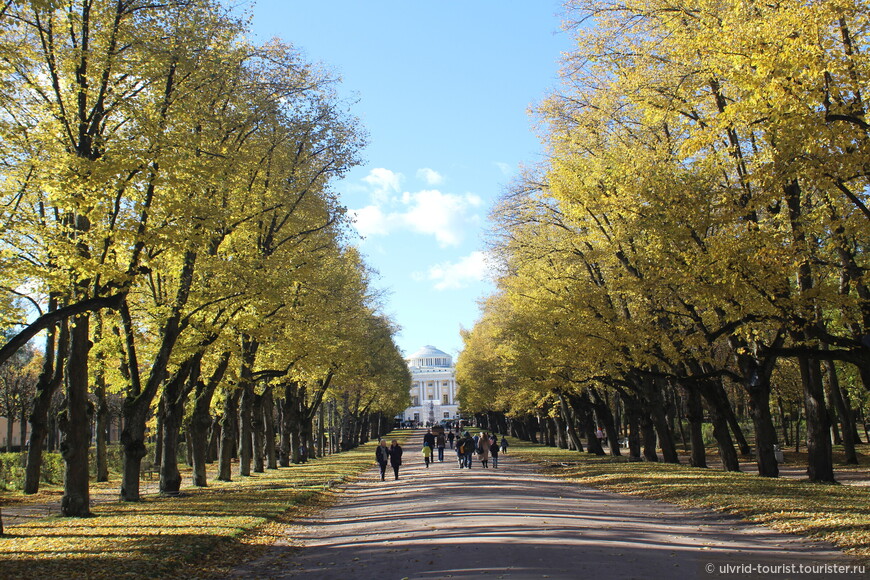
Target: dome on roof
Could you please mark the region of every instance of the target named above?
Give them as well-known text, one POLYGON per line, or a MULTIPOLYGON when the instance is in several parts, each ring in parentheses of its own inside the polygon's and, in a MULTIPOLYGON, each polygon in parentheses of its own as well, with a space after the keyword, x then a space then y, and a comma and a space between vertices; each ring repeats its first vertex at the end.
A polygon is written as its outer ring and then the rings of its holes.
POLYGON ((452 357, 448 354, 430 345, 426 345, 408 357, 407 360, 410 366, 423 367, 448 367, 452 365, 452 357))
POLYGON ((412 358, 435 357, 447 357, 451 356, 435 347, 430 345, 426 345, 421 348, 417 351, 409 356, 408 358, 412 358))

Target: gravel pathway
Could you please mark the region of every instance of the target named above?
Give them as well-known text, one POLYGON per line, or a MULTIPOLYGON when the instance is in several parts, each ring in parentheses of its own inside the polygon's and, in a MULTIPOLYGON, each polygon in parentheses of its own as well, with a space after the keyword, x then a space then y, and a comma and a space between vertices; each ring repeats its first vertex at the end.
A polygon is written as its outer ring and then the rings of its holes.
POLYGON ((406 462, 398 481, 381 482, 375 468, 344 490, 335 505, 286 530, 286 537, 274 545, 265 556, 238 568, 233 576, 263 578, 356 579, 529 578, 663 579, 718 578, 863 578, 868 576, 834 568, 855 563, 830 545, 780 533, 734 518, 576 486, 537 473, 535 466, 501 455, 498 469, 459 469, 452 450, 447 449, 444 462, 425 469, 420 453, 421 437, 418 433, 404 448, 406 462))

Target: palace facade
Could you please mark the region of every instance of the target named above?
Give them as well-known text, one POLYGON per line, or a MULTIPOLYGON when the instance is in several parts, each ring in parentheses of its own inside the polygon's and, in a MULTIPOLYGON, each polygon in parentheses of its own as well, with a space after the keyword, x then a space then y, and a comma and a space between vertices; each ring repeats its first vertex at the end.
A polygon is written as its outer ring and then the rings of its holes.
POLYGON ((406 360, 412 376, 411 394, 411 406, 406 409, 400 417, 403 422, 415 422, 423 424, 436 424, 443 420, 459 419, 459 404, 457 398, 458 387, 455 381, 455 369, 452 356, 428 344, 411 355, 406 360))

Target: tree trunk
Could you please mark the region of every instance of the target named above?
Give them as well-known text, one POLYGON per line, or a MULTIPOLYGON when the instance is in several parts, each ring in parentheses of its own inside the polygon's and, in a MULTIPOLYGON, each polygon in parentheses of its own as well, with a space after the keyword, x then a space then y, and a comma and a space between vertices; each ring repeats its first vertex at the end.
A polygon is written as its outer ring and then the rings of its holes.
POLYGON ((266 388, 262 396, 262 405, 265 441, 264 448, 267 469, 278 469, 275 435, 274 409, 274 400, 271 386, 266 388))
POLYGON ((253 472, 262 474, 265 470, 265 456, 264 458, 265 435, 264 431, 265 425, 263 414, 264 410, 263 405, 262 395, 254 393, 253 397, 251 410, 252 410, 251 424, 253 439, 253 472))
POLYGON ((538 422, 537 417, 532 415, 528 415, 524 424, 526 428, 528 440, 532 443, 538 443, 537 435, 538 427, 538 422))
POLYGON ((190 392, 199 380, 203 353, 201 350, 183 362, 164 387, 160 407, 163 413, 162 443, 161 447, 162 453, 160 464, 160 493, 174 495, 180 491, 182 478, 177 464, 179 433, 183 422, 185 405, 190 392))
POLYGON ((89 467, 90 419, 88 415, 88 356, 91 345, 89 334, 89 315, 82 315, 71 321, 69 357, 66 366, 66 404, 61 424, 61 429, 64 435, 61 444, 61 452, 65 462, 64 491, 61 502, 61 514, 70 517, 85 517, 90 515, 89 504, 89 467))
POLYGON ((619 440, 615 419, 607 400, 593 386, 588 389, 591 400, 599 425, 603 425, 606 436, 609 443, 610 454, 615 457, 621 455, 619 440))
POLYGON ((232 481, 231 476, 232 460, 235 442, 235 435, 236 415, 238 411, 238 403, 242 392, 237 388, 231 392, 227 392, 225 396, 225 402, 223 412, 220 423, 220 442, 218 454, 218 460, 219 466, 217 479, 220 481, 232 481))
POLYGON ((250 476, 253 453, 252 443, 253 437, 253 429, 252 422, 253 418, 254 388, 252 373, 259 347, 259 342, 246 335, 242 335, 242 362, 240 373, 239 387, 241 391, 241 396, 239 412, 239 472, 241 476, 250 476))
POLYGON ((566 437, 567 430, 562 417, 561 411, 561 407, 556 409, 555 417, 554 415, 553 420, 555 435, 555 444, 560 449, 567 449, 568 445, 566 437))
POLYGON ((778 397, 777 402, 778 410, 779 412, 783 437, 784 445, 788 446, 791 445, 790 436, 790 422, 788 417, 784 410, 783 401, 781 397, 778 397))
POLYGON ((855 429, 854 418, 850 408, 845 403, 840 386, 836 370, 836 366, 833 360, 825 361, 827 373, 829 378, 828 383, 830 397, 840 417, 842 425, 842 437, 845 456, 845 463, 854 465, 858 464, 855 446, 855 429))
POLYGON ((647 389, 647 393, 649 405, 649 413, 656 433, 658 437, 658 444, 661 449, 663 461, 667 463, 680 464, 672 432, 668 423, 662 397, 662 390, 653 383, 651 381, 647 389))
POLYGON ((12 443, 14 436, 15 414, 11 411, 6 417, 6 453, 13 453, 13 447, 12 443))
MULTIPOLYGON (((706 382, 702 387, 701 394, 707 402, 713 424, 713 435, 717 442, 720 458, 726 471, 740 471, 738 458, 731 437, 727 420, 727 410, 722 408, 723 401, 717 394, 722 385, 718 382, 706 382)), ((732 409, 729 402, 725 399, 724 403, 728 410, 732 409)))
MULTIPOLYGON (((284 410, 287 402, 285 394, 285 398, 279 400, 281 404, 277 405, 278 417, 279 440, 278 447, 278 458, 280 467, 289 467, 291 460, 290 428, 288 424, 288 419, 284 410)), ((334 435, 331 438, 334 445, 338 436, 334 435)))
POLYGON ((211 420, 211 426, 208 437, 207 459, 207 463, 217 462, 221 437, 221 416, 214 416, 211 420))
POLYGON ((188 422, 188 435, 191 449, 193 472, 193 485, 200 487, 207 487, 207 476, 206 467, 209 457, 209 431, 216 423, 211 416, 210 409, 213 396, 228 367, 231 356, 230 351, 225 351, 220 356, 215 369, 207 383, 201 380, 197 380, 194 386, 193 410, 188 422))
POLYGON ((643 456, 646 461, 655 462, 659 460, 656 449, 657 444, 655 428, 653 421, 648 412, 640 412, 640 427, 643 446, 643 456))
POLYGON ((688 420, 691 445, 691 450, 690 465, 694 467, 707 468, 706 457, 706 451, 703 439, 703 410, 699 388, 694 386, 684 387, 686 398, 686 416, 688 420))
POLYGON ((561 410, 567 424, 567 429, 569 438, 574 449, 580 452, 584 450, 580 437, 577 432, 577 422, 576 415, 567 403, 563 393, 558 393, 558 397, 561 410))
POLYGON ((752 417, 755 430, 758 475, 765 477, 778 477, 779 471, 774 451, 776 443, 776 434, 770 411, 770 387, 769 382, 758 377, 756 385, 747 385, 750 402, 750 413, 752 417))
POLYGON ((798 357, 804 391, 805 406, 807 421, 807 437, 808 459, 807 473, 811 481, 820 482, 835 482, 834 478, 829 420, 824 399, 824 390, 822 382, 821 367, 819 360, 806 357, 798 357))
MULTIPOLYGON (((302 415, 300 406, 301 386, 296 382, 285 385, 285 395, 282 407, 282 416, 283 420, 282 431, 282 467, 285 456, 288 466, 291 461, 294 465, 300 462, 301 431, 302 415)), ((348 444, 353 435, 346 430, 342 435, 342 441, 348 444)))
POLYGON ((163 453, 162 447, 163 443, 164 420, 165 412, 164 406, 166 402, 161 398, 158 403, 158 407, 156 415, 156 426, 154 438, 154 447, 152 463, 157 469, 161 464, 163 453))

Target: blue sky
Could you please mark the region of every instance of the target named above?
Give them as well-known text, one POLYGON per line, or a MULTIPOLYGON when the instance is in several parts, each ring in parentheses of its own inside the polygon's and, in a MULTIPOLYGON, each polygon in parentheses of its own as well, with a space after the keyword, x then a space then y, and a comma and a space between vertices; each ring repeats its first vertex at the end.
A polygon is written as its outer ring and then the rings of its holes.
POLYGON ((370 264, 379 274, 374 285, 386 291, 384 311, 403 329, 396 340, 406 355, 429 343, 455 356, 462 349, 460 327, 471 328, 479 316, 478 300, 494 289, 486 277, 483 237, 490 208, 522 166, 541 162, 543 152, 527 110, 558 85, 557 75, 561 53, 571 49, 570 36, 560 30, 563 13, 560 0, 439 0, 333 0, 322 2, 291 0, 259 0, 240 4, 252 11, 256 40, 278 37, 295 45, 309 61, 319 62, 342 78, 339 95, 357 101, 351 108, 366 128, 370 141, 362 156, 365 161, 336 186, 362 237, 358 244, 370 264))

